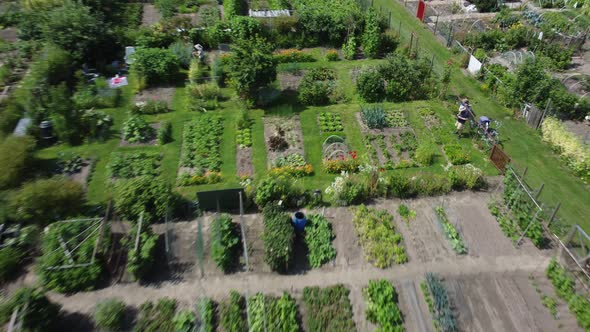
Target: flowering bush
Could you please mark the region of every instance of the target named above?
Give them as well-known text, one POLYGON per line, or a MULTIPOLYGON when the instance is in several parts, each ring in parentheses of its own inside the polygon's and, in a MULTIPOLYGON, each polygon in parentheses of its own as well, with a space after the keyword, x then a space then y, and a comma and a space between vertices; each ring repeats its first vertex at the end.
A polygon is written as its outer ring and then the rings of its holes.
POLYGON ((449 180, 453 189, 479 189, 483 188, 486 184, 482 170, 470 164, 466 164, 468 165, 456 166, 451 167, 448 174, 449 180))
POLYGON ((336 178, 334 182, 325 190, 326 195, 328 195, 334 204, 341 206, 345 206, 359 203, 365 201, 366 191, 362 183, 351 177, 349 173, 343 171, 340 176, 336 178))
POLYGON ((338 158, 330 159, 325 159, 323 163, 323 167, 327 173, 338 174, 344 172, 356 173, 359 170, 360 162, 357 158, 357 151, 352 151, 348 153, 348 158, 342 155, 338 158))
POLYGON ((590 179, 590 149, 571 133, 567 131, 563 124, 558 119, 547 117, 544 121, 541 127, 542 131, 543 140, 549 143, 565 160, 568 166, 579 176, 586 182, 590 179))
POLYGON ((327 61, 338 61, 339 59, 338 51, 334 49, 332 49, 327 51, 325 57, 327 61))
POLYGON ((286 49, 275 52, 275 57, 279 63, 288 63, 309 62, 314 62, 315 58, 311 54, 295 49, 286 49))
POLYGON ((188 173, 185 173, 180 176, 177 183, 181 186, 186 186, 206 184, 212 184, 217 183, 222 181, 222 177, 220 172, 208 171, 203 174, 198 174, 192 175, 188 173))

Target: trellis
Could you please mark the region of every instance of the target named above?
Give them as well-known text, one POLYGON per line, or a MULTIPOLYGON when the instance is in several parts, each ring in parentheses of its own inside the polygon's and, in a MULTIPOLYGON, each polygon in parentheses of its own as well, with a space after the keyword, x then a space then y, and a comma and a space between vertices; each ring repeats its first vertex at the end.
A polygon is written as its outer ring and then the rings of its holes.
POLYGON ((344 138, 337 135, 331 135, 325 139, 322 145, 322 150, 324 158, 330 160, 336 158, 342 157, 346 157, 349 151, 349 147, 346 143, 344 138))
MULTIPOLYGON (((105 222, 105 218, 89 218, 87 219, 82 219, 64 220, 54 223, 53 225, 60 223, 89 223, 90 225, 76 235, 71 238, 66 240, 60 234, 58 239, 60 246, 54 249, 51 253, 54 253, 62 250, 69 263, 64 265, 57 265, 46 267, 47 270, 55 270, 66 269, 90 266, 94 264, 95 260, 102 237, 105 222), (73 255, 85 242, 90 240, 95 234, 96 236, 93 253, 88 263, 74 262, 73 255), (67 245, 82 237, 84 238, 72 248, 67 245)), ((51 231, 51 229, 46 231, 51 231)))

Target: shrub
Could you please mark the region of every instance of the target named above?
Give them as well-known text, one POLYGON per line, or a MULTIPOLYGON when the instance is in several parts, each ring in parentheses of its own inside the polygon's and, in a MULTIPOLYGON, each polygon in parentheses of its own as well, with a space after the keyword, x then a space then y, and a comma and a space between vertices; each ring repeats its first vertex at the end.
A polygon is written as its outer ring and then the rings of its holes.
POLYGON ((264 39, 258 38, 250 40, 241 40, 236 42, 233 48, 234 52, 229 60, 229 72, 231 81, 241 98, 250 102, 254 101, 258 91, 276 80, 276 73, 277 61, 271 54, 271 46, 264 39))
POLYGON ((268 206, 263 210, 264 222, 264 231, 262 237, 265 245, 264 260, 270 267, 273 271, 286 272, 293 257, 293 246, 295 234, 289 215, 281 211, 277 207, 268 206))
POLYGON ((339 206, 346 206, 363 202, 367 199, 368 193, 364 185, 360 180, 360 178, 354 178, 344 171, 341 176, 337 177, 334 181, 325 191, 326 195, 328 195, 333 203, 339 206))
POLYGON ((286 176, 280 176, 276 177, 268 177, 261 180, 256 188, 256 192, 254 200, 257 205, 262 208, 271 203, 283 201, 283 205, 293 207, 297 205, 297 200, 301 197, 302 193, 301 189, 294 183, 293 178, 286 176))
POLYGON ((325 56, 326 60, 330 62, 336 61, 340 60, 339 59, 338 51, 334 49, 331 49, 327 51, 325 56))
POLYGON ((35 146, 34 138, 26 136, 28 137, 9 137, 0 143, 0 189, 4 189, 17 186, 24 180, 31 168, 34 160, 33 153, 35 146))
POLYGON ((167 121, 163 121, 159 129, 157 134, 158 144, 163 145, 172 142, 173 138, 172 137, 172 126, 171 122, 167 121))
POLYGON ((21 309, 27 306, 27 311, 21 311, 23 314, 21 317, 23 330, 32 331, 48 331, 58 316, 60 310, 60 306, 50 302, 44 291, 40 289, 23 287, 16 290, 9 299, 0 305, 0 322, 4 324, 9 321, 14 310, 17 308, 21 309))
POLYGON ((140 176, 127 180, 123 180, 115 182, 113 198, 116 212, 123 218, 130 221, 137 221, 144 211, 144 224, 148 224, 154 222, 163 218, 172 200, 172 193, 170 188, 164 180, 147 176, 140 176))
POLYGON ((94 319, 96 326, 102 329, 109 331, 119 331, 123 329, 126 305, 120 300, 114 299, 108 299, 100 302, 96 304, 94 315, 94 319))
POLYGON ((0 283, 3 283, 13 278, 20 267, 23 254, 18 248, 12 247, 6 247, 1 249, 0 250, 0 283))
POLYGON ((224 272, 228 272, 236 264, 237 252, 240 242, 240 237, 237 231, 236 226, 232 221, 231 216, 227 214, 222 214, 214 219, 211 228, 211 233, 210 237, 211 245, 211 256, 219 268, 221 268, 224 272))
POLYGON ((189 43, 178 41, 169 46, 170 51, 177 59, 179 65, 183 68, 188 69, 191 64, 192 54, 193 50, 193 46, 189 43))
POLYGON ((469 155, 465 153, 463 148, 457 144, 446 144, 442 147, 449 160, 453 165, 463 165, 469 163, 471 159, 469 155))
POLYGON ((382 106, 378 105, 371 105, 367 106, 361 106, 361 118, 367 127, 371 129, 382 129, 388 127, 387 118, 382 106))
POLYGON ((173 320, 175 311, 177 306, 176 300, 168 298, 161 298, 156 303, 149 301, 140 305, 136 324, 132 332, 152 331, 165 332, 174 332, 174 324, 173 320))
POLYGON ((300 102, 305 105, 324 105, 329 103, 331 94, 334 92, 335 86, 335 74, 333 70, 326 68, 314 68, 305 74, 298 88, 298 97, 300 102))
POLYGON ((146 78, 147 84, 153 84, 170 81, 177 75, 179 64, 178 58, 169 50, 157 48, 139 48, 133 55, 134 62, 131 66, 131 70, 146 78))
POLYGON ((385 94, 385 88, 384 81, 382 77, 382 74, 375 70, 370 70, 363 73, 357 78, 356 86, 359 94, 363 100, 370 103, 375 102, 382 101, 385 94))
POLYGON ((62 178, 57 177, 50 179, 42 179, 31 182, 24 185, 9 198, 8 208, 12 218, 16 221, 26 223, 34 223, 43 226, 53 221, 65 218, 65 217, 78 215, 81 211, 84 203, 84 191, 82 187, 79 183, 62 178))
POLYGON ((400 198, 409 198, 415 196, 416 194, 413 187, 411 178, 404 174, 397 173, 391 175, 387 180, 387 192, 389 196, 400 198))
POLYGON ((225 0, 223 1, 224 9, 224 14, 226 18, 227 19, 231 19, 234 17, 244 14, 245 6, 244 8, 245 2, 242 0, 225 0))
POLYGON ((355 36, 350 36, 346 42, 342 47, 343 55, 344 53, 344 58, 347 60, 353 60, 356 54, 357 48, 357 44, 355 36))
POLYGON ((315 268, 320 266, 336 257, 336 251, 332 244, 334 237, 331 224, 326 218, 320 215, 309 215, 307 219, 307 223, 305 227, 305 242, 309 251, 308 257, 310 266, 315 268))
POLYGON ((123 139, 131 143, 144 143, 150 141, 153 137, 155 133, 155 129, 141 117, 137 115, 131 115, 128 120, 124 123, 123 128, 123 139))
POLYGON ((421 176, 413 178, 411 192, 415 193, 422 196, 432 196, 445 194, 451 192, 451 184, 447 176, 436 174, 421 174, 421 176))

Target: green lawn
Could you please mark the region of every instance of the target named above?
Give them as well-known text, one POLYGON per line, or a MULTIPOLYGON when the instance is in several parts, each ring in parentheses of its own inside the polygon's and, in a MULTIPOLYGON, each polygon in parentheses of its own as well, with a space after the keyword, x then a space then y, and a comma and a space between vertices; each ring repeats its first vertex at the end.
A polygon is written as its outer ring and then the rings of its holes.
MULTIPOLYGON (((527 181, 533 188, 545 183, 545 188, 539 198, 547 204, 553 206, 558 202, 562 204, 558 216, 567 224, 580 224, 586 231, 590 231, 590 203, 590 188, 570 172, 557 155, 550 150, 549 146, 542 142, 539 133, 531 129, 522 122, 507 116, 507 111, 479 89, 479 83, 474 78, 465 76, 457 67, 452 74, 452 92, 464 96, 468 96, 472 102, 473 108, 477 114, 486 115, 501 120, 503 125, 500 131, 505 141, 504 148, 521 168, 528 167, 527 181)), ((435 68, 441 71, 447 60, 452 58, 451 52, 443 46, 425 26, 415 18, 398 1, 375 0, 373 5, 383 7, 385 11, 390 10, 392 14, 392 25, 396 31, 401 21, 401 37, 407 41, 411 32, 418 36, 420 49, 425 50, 429 56, 435 55, 435 68)))

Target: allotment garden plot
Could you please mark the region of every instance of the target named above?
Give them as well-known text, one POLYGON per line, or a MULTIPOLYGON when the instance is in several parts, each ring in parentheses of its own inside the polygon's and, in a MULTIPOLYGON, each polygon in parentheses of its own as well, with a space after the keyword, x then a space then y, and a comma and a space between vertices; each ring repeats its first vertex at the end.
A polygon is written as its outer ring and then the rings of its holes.
POLYGON ((271 171, 271 174, 290 174, 296 176, 304 176, 313 174, 313 167, 306 161, 305 156, 303 142, 303 138, 299 116, 296 115, 291 117, 280 117, 272 116, 264 117, 264 134, 266 145, 268 167, 271 171))

